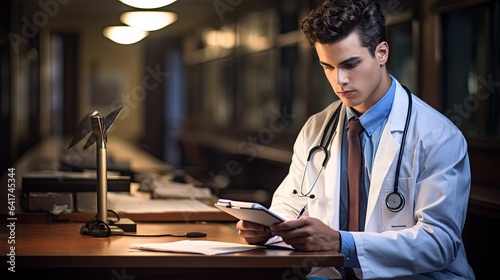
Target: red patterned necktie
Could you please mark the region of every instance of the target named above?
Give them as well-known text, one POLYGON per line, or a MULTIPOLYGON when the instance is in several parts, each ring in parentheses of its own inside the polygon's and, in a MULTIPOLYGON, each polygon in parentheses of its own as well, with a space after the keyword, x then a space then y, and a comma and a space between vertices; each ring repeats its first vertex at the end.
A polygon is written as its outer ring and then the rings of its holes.
POLYGON ((359 212, 360 192, 362 168, 362 155, 361 142, 359 136, 364 129, 358 119, 352 118, 349 122, 348 138, 349 142, 348 161, 348 176, 349 198, 349 210, 348 231, 359 231, 359 212))
MULTIPOLYGON (((352 118, 349 122, 348 139, 349 143, 348 160, 348 177, 349 199, 349 208, 348 231, 359 231, 359 208, 362 167, 363 164, 361 142, 359 136, 364 129, 359 120, 359 119, 352 118)), ((346 274, 346 279, 358 279, 355 274, 352 268, 348 267, 345 268, 346 274)))

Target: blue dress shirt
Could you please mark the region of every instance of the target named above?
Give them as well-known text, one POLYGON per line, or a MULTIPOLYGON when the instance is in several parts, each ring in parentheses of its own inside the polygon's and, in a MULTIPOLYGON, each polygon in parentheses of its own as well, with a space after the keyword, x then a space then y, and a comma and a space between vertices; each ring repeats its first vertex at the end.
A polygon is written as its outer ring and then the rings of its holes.
MULTIPOLYGON (((395 85, 394 78, 391 74, 391 86, 386 94, 371 108, 364 113, 359 119, 365 129, 360 136, 363 149, 364 159, 363 186, 361 190, 360 213, 360 230, 363 232, 366 215, 366 211, 368 195, 371 178, 372 165, 381 137, 384 128, 388 118, 389 113, 391 109, 395 94, 395 85)), ((348 204, 347 160, 348 147, 347 132, 343 133, 342 146, 341 169, 342 169, 341 186, 340 232, 342 241, 341 248, 341 252, 345 257, 345 267, 360 267, 354 241, 351 233, 347 232, 348 204)), ((346 108, 347 115, 344 130, 348 130, 348 120, 354 117, 358 119, 358 116, 352 108, 346 108)))

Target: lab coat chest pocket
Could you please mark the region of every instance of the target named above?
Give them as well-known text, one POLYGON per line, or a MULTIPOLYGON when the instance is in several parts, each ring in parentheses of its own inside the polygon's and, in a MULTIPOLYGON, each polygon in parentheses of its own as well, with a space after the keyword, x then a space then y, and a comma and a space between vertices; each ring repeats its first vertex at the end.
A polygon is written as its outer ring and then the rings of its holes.
POLYGON ((386 199, 394 190, 394 179, 390 179, 384 180, 383 186, 381 190, 381 194, 379 198, 379 202, 381 214, 381 227, 382 231, 393 230, 400 230, 412 227, 415 223, 413 212, 413 203, 414 196, 413 192, 414 188, 412 178, 400 178, 398 188, 399 192, 404 198, 404 205, 400 211, 391 211, 386 204, 386 199))

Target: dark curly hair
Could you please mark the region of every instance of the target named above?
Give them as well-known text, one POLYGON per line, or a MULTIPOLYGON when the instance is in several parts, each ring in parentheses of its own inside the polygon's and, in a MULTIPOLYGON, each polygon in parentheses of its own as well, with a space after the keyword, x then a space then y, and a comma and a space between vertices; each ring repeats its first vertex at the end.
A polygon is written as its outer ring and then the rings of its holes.
POLYGON ((313 47, 316 42, 323 44, 335 43, 345 38, 354 31, 358 32, 362 47, 367 47, 373 56, 378 44, 385 41, 385 18, 380 8, 380 5, 372 0, 325 0, 320 6, 310 12, 308 16, 302 21, 300 28, 304 33, 309 42, 313 47))

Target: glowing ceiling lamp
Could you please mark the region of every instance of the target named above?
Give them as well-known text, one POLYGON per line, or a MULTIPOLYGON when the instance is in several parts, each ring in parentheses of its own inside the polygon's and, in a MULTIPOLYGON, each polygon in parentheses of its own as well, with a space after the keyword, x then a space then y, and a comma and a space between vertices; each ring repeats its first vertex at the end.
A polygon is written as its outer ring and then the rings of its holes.
POLYGON ((117 43, 126 45, 135 43, 139 41, 148 36, 149 32, 147 31, 139 30, 129 26, 108 26, 103 31, 104 36, 113 41, 117 43))
POLYGON ((177 20, 177 14, 171 12, 153 11, 135 11, 131 12, 126 12, 121 15, 120 18, 121 21, 126 24, 137 29, 147 31, 152 31, 160 29, 170 24, 171 24, 177 20))
POLYGON ((118 0, 121 2, 125 4, 136 8, 147 9, 154 9, 166 6, 176 1, 177 0, 118 0))

